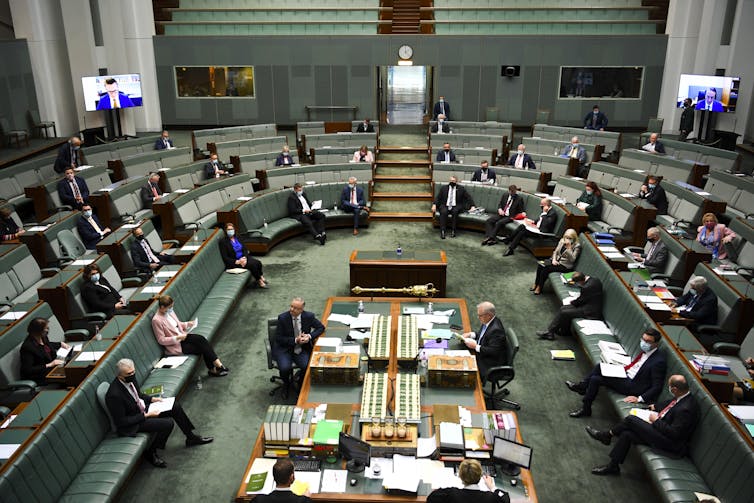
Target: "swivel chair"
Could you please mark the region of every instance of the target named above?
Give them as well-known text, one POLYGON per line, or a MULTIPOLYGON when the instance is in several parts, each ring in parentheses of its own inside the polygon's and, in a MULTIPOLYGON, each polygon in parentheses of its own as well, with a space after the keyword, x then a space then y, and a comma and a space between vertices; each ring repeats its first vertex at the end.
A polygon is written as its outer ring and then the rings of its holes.
POLYGON ((489 382, 491 386, 489 393, 484 392, 485 401, 488 401, 491 409, 498 409, 500 404, 506 405, 516 410, 520 410, 520 405, 519 403, 503 398, 511 393, 506 387, 515 377, 515 371, 513 365, 514 358, 519 349, 519 342, 514 330, 510 328, 506 328, 506 364, 490 368, 485 378, 485 383, 489 382))
MULTIPOLYGON (((268 337, 265 341, 265 346, 267 358, 268 370, 277 370, 278 372, 276 375, 272 375, 269 380, 273 383, 279 383, 268 394, 273 397, 278 390, 283 390, 284 395, 288 391, 284 389, 285 383, 279 372, 278 362, 272 357, 272 347, 277 329, 277 318, 270 318, 267 320, 268 332, 268 337)), ((294 370, 298 368, 294 361, 293 368, 294 370)))

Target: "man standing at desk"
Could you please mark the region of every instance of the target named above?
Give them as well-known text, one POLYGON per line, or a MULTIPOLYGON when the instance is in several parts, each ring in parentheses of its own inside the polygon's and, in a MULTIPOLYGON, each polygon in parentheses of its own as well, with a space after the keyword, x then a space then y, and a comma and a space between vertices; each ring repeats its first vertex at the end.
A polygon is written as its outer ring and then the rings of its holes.
POLYGON ((275 482, 275 490, 268 494, 261 494, 256 496, 255 500, 259 503, 309 503, 311 494, 308 488, 304 494, 300 496, 295 494, 291 490, 291 485, 295 482, 294 466, 291 460, 287 458, 282 458, 277 460, 273 466, 272 471, 273 478, 275 482))
POLYGON ((468 349, 475 353, 477 364, 482 381, 484 384, 489 369, 493 367, 506 364, 507 352, 505 347, 507 343, 506 331, 500 319, 496 317, 496 308, 491 302, 486 301, 477 305, 477 315, 482 325, 478 332, 463 333, 464 342, 468 349))
POLYGON ((278 364, 280 375, 284 382, 283 396, 287 398, 293 365, 295 363, 299 369, 305 370, 308 365, 310 356, 314 346, 313 341, 324 332, 324 326, 312 312, 304 311, 305 301, 300 297, 296 297, 291 300, 289 310, 278 316, 276 333, 272 350, 272 356, 278 364))
POLYGON ((140 195, 144 209, 152 209, 152 202, 159 200, 162 196, 163 192, 159 186, 159 181, 160 177, 158 173, 154 172, 151 172, 148 177, 147 183, 141 187, 140 195))
POLYGON ((79 137, 74 136, 67 142, 60 147, 54 164, 54 171, 58 173, 64 173, 66 169, 70 167, 73 168, 80 166, 80 158, 81 154, 80 150, 82 141, 79 137))

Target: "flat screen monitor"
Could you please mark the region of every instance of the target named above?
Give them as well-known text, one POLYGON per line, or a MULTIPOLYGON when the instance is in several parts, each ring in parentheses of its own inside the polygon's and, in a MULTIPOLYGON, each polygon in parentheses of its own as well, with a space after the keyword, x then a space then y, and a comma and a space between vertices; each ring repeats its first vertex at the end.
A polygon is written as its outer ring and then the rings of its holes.
POLYGON ((740 77, 733 77, 702 75, 682 74, 680 78, 676 103, 677 107, 683 107, 684 100, 688 98, 692 100, 692 107, 698 110, 709 110, 715 112, 735 112, 736 108, 740 85, 740 77))
POLYGON ((119 75, 96 76, 82 77, 82 84, 86 111, 107 110, 115 108, 129 108, 142 106, 142 92, 140 74, 123 74, 119 75))
POLYGON ((371 448, 368 443, 345 433, 341 432, 339 438, 339 451, 341 456, 348 461, 346 467, 349 472, 362 472, 371 462, 371 448))
POLYGON ((520 472, 520 468, 530 469, 532 453, 532 448, 514 441, 508 440, 502 437, 496 436, 494 440, 492 457, 495 462, 501 465, 504 472, 513 475, 518 475, 520 472))

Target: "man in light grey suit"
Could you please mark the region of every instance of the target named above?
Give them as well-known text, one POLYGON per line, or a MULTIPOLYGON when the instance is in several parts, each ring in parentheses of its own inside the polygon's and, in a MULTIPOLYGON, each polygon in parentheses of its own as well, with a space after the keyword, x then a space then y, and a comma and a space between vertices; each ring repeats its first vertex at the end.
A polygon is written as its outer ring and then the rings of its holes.
POLYGON ((587 156, 586 151, 579 143, 579 138, 575 136, 571 138, 571 143, 562 148, 561 157, 578 159, 578 164, 577 175, 585 179, 588 173, 586 169, 587 156))
POLYGON ((656 227, 652 227, 647 230, 647 242, 643 253, 632 253, 633 258, 638 262, 641 262, 650 273, 660 273, 664 271, 668 258, 668 251, 666 246, 660 237, 660 230, 656 227))

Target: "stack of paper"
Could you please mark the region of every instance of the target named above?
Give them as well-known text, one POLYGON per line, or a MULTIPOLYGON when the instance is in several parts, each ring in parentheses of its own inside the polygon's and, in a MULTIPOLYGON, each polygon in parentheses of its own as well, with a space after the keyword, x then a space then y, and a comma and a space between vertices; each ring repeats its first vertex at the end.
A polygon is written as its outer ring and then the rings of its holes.
POLYGON ((620 344, 615 342, 605 341, 598 341, 598 346, 601 352, 601 360, 606 363, 618 365, 622 366, 630 364, 630 358, 620 344))
POLYGON ((579 326, 586 335, 611 334, 612 332, 608 326, 604 322, 600 320, 589 320, 585 319, 577 322, 579 326))

